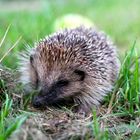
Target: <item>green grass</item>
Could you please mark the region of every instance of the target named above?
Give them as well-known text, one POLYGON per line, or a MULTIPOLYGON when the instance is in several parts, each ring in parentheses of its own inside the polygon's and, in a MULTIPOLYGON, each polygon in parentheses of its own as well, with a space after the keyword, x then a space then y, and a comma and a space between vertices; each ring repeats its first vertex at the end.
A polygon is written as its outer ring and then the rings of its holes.
POLYGON ((139 99, 140 93, 140 82, 139 59, 136 51, 134 47, 133 47, 131 51, 129 52, 125 58, 124 63, 123 62, 121 72, 120 79, 118 80, 119 88, 120 88, 119 90, 120 94, 121 92, 119 100, 117 100, 118 105, 122 107, 119 109, 123 112, 125 111, 127 115, 127 113, 133 115, 131 116, 132 118, 135 114, 139 115, 140 113, 140 97, 139 99), (123 100, 123 105, 122 102, 122 98, 123 100))
POLYGON ((5 102, 4 102, 2 107, 0 111, 0 140, 5 140, 14 132, 18 129, 27 118, 27 115, 23 114, 18 114, 17 116, 17 113, 15 118, 13 113, 15 112, 12 112, 12 106, 13 102, 12 99, 9 98, 8 94, 5 94, 6 96, 5 102))
POLYGON ((119 77, 115 85, 115 87, 112 93, 108 96, 106 100, 106 104, 108 105, 108 111, 110 112, 105 115, 97 117, 96 113, 97 112, 93 111, 93 132, 96 140, 101 139, 107 140, 111 138, 112 139, 126 139, 124 138, 131 139, 139 139, 140 137, 140 133, 139 122, 136 122, 136 118, 139 118, 140 114, 140 67, 139 69, 140 61, 140 57, 138 57, 137 51, 135 47, 135 42, 131 50, 126 53, 126 55, 122 64, 119 77), (121 124, 113 124, 113 128, 109 128, 106 124, 105 126, 105 130, 101 130, 99 125, 100 121, 103 121, 109 117, 117 117, 119 121, 120 120, 121 120, 121 124), (129 136, 126 136, 125 133, 127 134, 127 132, 129 136), (110 132, 113 131, 113 134, 110 132))
MULTIPOLYGON (((120 56, 124 55, 124 50, 128 50, 129 46, 131 46, 133 41, 137 38, 137 46, 139 49, 140 43, 140 37, 139 39, 140 32, 139 28, 140 22, 140 15, 139 17, 140 10, 139 6, 140 2, 139 0, 116 0, 118 1, 112 0, 105 0, 107 1, 102 0, 98 1, 99 0, 85 0, 81 3, 79 3, 79 0, 70 0, 66 1, 64 0, 58 1, 60 0, 48 1, 50 0, 45 1, 41 0, 43 1, 38 2, 38 6, 33 10, 26 10, 26 11, 18 9, 18 11, 14 11, 10 6, 5 10, 0 10, 0 37, 1 39, 10 23, 11 26, 4 44, 1 50, 0 57, 7 51, 20 36, 22 36, 22 39, 18 45, 3 62, 6 66, 13 68, 17 68, 17 63, 12 63, 12 59, 17 60, 16 55, 18 51, 22 50, 26 44, 33 46, 36 41, 41 38, 54 31, 53 25, 56 19, 63 15, 70 13, 75 13, 80 14, 90 19, 99 29, 103 30, 112 37, 114 41, 120 50, 120 56)), ((27 6, 27 9, 30 9, 30 6, 27 6)))
POLYGON ((117 81, 114 91, 114 94, 116 94, 115 101, 115 102, 113 105, 114 111, 118 112, 118 111, 127 116, 129 116, 133 118, 135 115, 139 115, 140 113, 140 78, 139 61, 140 60, 137 53, 135 46, 135 42, 132 48, 126 55, 122 64, 119 78, 117 81))

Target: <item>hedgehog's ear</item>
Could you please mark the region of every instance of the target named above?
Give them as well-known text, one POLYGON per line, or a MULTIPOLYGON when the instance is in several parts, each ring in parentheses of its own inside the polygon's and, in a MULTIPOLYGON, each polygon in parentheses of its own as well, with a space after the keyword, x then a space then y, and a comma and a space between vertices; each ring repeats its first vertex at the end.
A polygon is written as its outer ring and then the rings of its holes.
POLYGON ((80 77, 80 81, 83 81, 85 78, 85 72, 81 70, 77 69, 73 71, 75 72, 74 73, 78 75, 80 77))

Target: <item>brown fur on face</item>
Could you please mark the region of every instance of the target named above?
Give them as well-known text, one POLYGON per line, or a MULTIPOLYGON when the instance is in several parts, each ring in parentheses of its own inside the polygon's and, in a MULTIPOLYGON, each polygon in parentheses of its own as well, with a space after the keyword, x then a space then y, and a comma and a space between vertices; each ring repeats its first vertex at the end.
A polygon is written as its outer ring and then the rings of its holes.
MULTIPOLYGON (((53 57, 52 56, 53 51, 49 53, 49 50, 45 50, 46 55, 42 55, 40 54, 44 54, 42 50, 42 48, 40 52, 38 49, 37 53, 31 55, 30 58, 31 59, 30 64, 30 76, 32 85, 35 85, 36 90, 39 87, 40 91, 39 95, 35 97, 33 103, 35 106, 39 106, 39 107, 56 103, 65 99, 67 100, 71 99, 77 95, 81 94, 82 89, 83 91, 84 84, 84 80, 86 73, 80 69, 78 69, 78 67, 79 63, 75 62, 73 62, 75 63, 70 65, 65 62, 65 60, 63 60, 63 55, 68 53, 63 50, 61 51, 62 56, 60 55, 53 57)), ((56 53, 60 54, 60 48, 54 48, 53 46, 53 50, 55 50, 55 54, 56 53)), ((71 61, 70 59, 73 59, 74 55, 73 58, 71 53, 71 58, 70 56, 69 61, 71 61)))
POLYGON ((34 106, 39 107, 54 104, 54 103, 67 101, 72 99, 75 104, 79 104, 85 111, 90 109, 94 106, 98 106, 103 99, 103 97, 109 93, 112 89, 115 82, 117 78, 119 71, 120 64, 117 55, 115 47, 108 37, 104 34, 99 32, 92 29, 87 29, 83 27, 61 31, 57 33, 47 37, 46 39, 42 40, 37 44, 35 48, 27 52, 28 55, 25 55, 21 62, 22 65, 20 69, 21 73, 21 81, 25 84, 27 89, 39 89, 39 93, 34 99, 34 106))

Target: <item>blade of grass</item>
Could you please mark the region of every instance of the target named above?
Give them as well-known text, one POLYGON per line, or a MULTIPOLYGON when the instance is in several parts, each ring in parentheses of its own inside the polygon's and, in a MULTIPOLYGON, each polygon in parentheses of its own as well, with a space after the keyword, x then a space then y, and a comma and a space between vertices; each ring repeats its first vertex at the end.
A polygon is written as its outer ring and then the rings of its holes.
POLYGON ((15 43, 3 56, 0 60, 0 64, 3 60, 13 48, 15 48, 17 44, 18 44, 22 37, 19 37, 17 41, 15 43))
POLYGON ((7 128, 9 129, 7 129, 4 137, 7 138, 16 130, 22 125, 27 118, 27 116, 23 116, 16 118, 16 119, 14 123, 12 123, 12 125, 7 128))
POLYGON ((11 110, 12 104, 12 99, 11 101, 6 93, 6 99, 3 111, 3 117, 7 117, 9 113, 10 108, 11 110))
POLYGON ((4 140, 6 139, 14 132, 20 127, 30 114, 24 113, 18 117, 14 118, 13 116, 12 119, 13 117, 12 121, 11 118, 10 114, 11 116, 12 105, 13 101, 12 103, 12 99, 9 98, 8 94, 5 94, 6 98, 5 103, 4 103, 2 108, 0 112, 0 140, 4 140), (12 122, 9 122, 10 121, 12 122))
POLYGON ((0 49, 2 45, 5 40, 6 37, 11 26, 11 23, 7 28, 3 37, 0 43, 0 49))
POLYGON ((98 136, 100 132, 99 124, 97 118, 96 112, 97 111, 93 110, 93 129, 95 136, 95 137, 99 137, 98 136))
POLYGON ((9 97, 8 94, 4 94, 6 95, 6 99, 5 103, 4 103, 2 108, 0 112, 0 132, 3 133, 5 128, 5 118, 8 116, 10 108, 11 108, 11 103, 12 103, 10 99, 9 101, 9 97))

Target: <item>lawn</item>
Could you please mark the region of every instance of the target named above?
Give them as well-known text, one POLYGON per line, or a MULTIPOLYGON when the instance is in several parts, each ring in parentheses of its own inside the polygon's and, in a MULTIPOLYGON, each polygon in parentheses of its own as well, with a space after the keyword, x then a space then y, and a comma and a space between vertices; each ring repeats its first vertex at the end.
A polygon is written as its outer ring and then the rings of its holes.
MULTIPOLYGON (((13 45, 19 38, 21 38, 16 46, 3 60, 2 64, 12 69, 0 67, 0 71, 7 71, 4 77, 0 72, 0 95, 0 104, 1 108, 0 115, 0 140, 8 138, 15 130, 20 128, 20 126, 31 114, 27 108, 27 103, 18 92, 22 93, 20 85, 16 85, 16 89, 8 85, 8 83, 15 83, 13 79, 9 82, 9 78, 7 76, 13 77, 18 64, 17 56, 19 52, 24 49, 26 45, 34 46, 35 42, 49 34, 55 32, 54 24, 56 19, 62 16, 70 13, 79 14, 88 18, 93 22, 95 26, 104 31, 112 38, 118 48, 118 52, 122 63, 122 67, 119 78, 111 95, 105 99, 104 104, 98 112, 93 111, 93 122, 89 119, 84 122, 91 125, 91 131, 87 130, 87 126, 82 123, 76 126, 80 128, 81 124, 85 130, 85 135, 81 137, 88 140, 93 138, 98 139, 140 139, 140 126, 139 122, 140 108, 140 72, 139 68, 140 34, 140 0, 99 0, 83 0, 82 2, 78 0, 60 0, 48 1, 50 0, 43 1, 39 1, 19 1, 15 2, 9 1, 4 2, 0 0, 0 43, 7 29, 8 32, 3 43, 0 47, 0 59, 13 45), (17 99, 20 105, 18 107, 17 99), (9 91, 7 87, 9 87, 9 91)), ((63 111, 57 111, 65 118, 67 113, 71 116, 67 118, 71 123, 63 123, 73 128, 78 117, 70 111, 64 108, 63 111)), ((45 128, 45 134, 55 133, 56 134, 52 136, 55 140, 59 134, 57 135, 55 130, 53 129, 62 130, 59 127, 51 128, 47 126, 47 130, 45 128)), ((48 126, 50 120, 45 117, 41 117, 44 123, 48 126), (45 121, 47 119, 47 124, 45 121)), ((32 129, 27 129, 30 124, 24 125, 21 131, 25 128, 26 130, 30 130, 33 135, 32 129)), ((79 134, 74 135, 73 139, 81 138, 79 132, 75 131, 79 134)), ((43 139, 45 137, 41 130, 38 132, 43 139)), ((44 125, 37 127, 44 131, 44 125)), ((40 117, 40 111, 38 116, 35 120, 40 117)), ((49 114, 53 110, 46 112, 49 114)), ((62 132, 66 133, 65 128, 62 132)), ((55 111, 53 112, 56 117, 55 111)), ((84 120, 80 118, 79 120, 84 120)))

